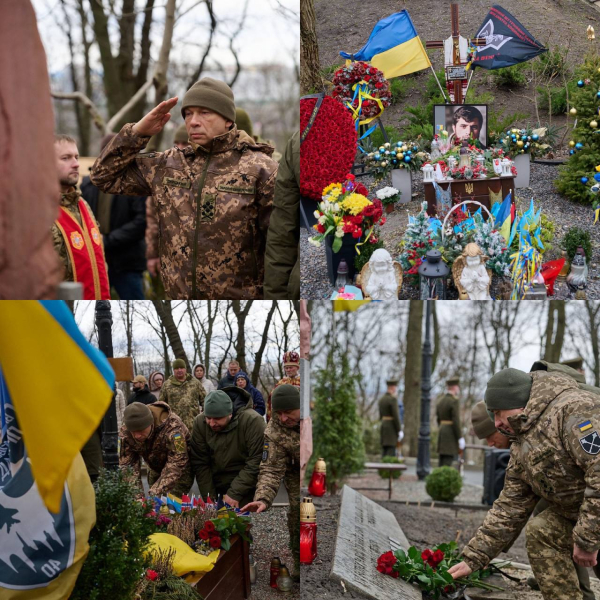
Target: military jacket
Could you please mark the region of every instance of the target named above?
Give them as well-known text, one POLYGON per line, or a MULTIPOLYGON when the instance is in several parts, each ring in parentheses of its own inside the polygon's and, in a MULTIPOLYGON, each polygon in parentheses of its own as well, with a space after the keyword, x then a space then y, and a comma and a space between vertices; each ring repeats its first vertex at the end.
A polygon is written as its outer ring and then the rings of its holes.
POLYGON ((263 451, 257 488, 253 500, 264 502, 269 509, 286 474, 293 474, 299 478, 300 464, 300 427, 289 428, 282 425, 277 416, 270 420, 265 431, 263 451))
POLYGON ((584 375, 571 367, 558 363, 551 363, 547 361, 540 360, 535 362, 530 369, 531 372, 542 370, 550 372, 559 372, 569 376, 576 380, 580 389, 592 392, 600 395, 600 388, 587 384, 584 375))
POLYGON ((103 191, 118 194, 152 196, 158 215, 158 240, 161 274, 167 295, 172 299, 259 299, 263 298, 264 255, 277 169, 277 163, 270 158, 274 149, 270 146, 256 143, 244 132, 239 132, 236 127, 214 139, 210 149, 193 144, 181 149, 174 147, 160 153, 137 154, 151 138, 133 133, 133 124, 127 124, 99 155, 90 172, 91 181, 103 191))
POLYGON ((178 381, 174 376, 170 376, 164 383, 159 397, 160 401, 165 402, 170 406, 174 413, 182 419, 189 431, 192 431, 195 417, 200 413, 204 405, 205 392, 200 382, 188 373, 185 380, 182 382, 178 381))
POLYGON ((510 461, 506 471, 505 485, 501 494, 487 515, 482 525, 463 551, 465 561, 472 569, 480 569, 516 539, 529 518, 539 498, 544 498, 556 512, 574 523, 573 540, 583 551, 592 552, 600 549, 600 397, 596 394, 578 389, 575 379, 561 373, 538 371, 531 373, 533 383, 527 405, 522 413, 509 418, 516 435, 510 449, 510 461))
POLYGON ((391 446, 395 447, 398 440, 398 435, 401 429, 401 424, 399 414, 398 402, 396 398, 390 394, 386 393, 379 399, 378 404, 381 422, 381 427, 380 434, 382 446, 391 446))
POLYGON ((456 456, 459 451, 458 441, 462 436, 460 418, 460 407, 458 398, 447 392, 438 402, 436 408, 436 414, 439 427, 438 440, 438 453, 440 454, 456 456), (452 421, 452 424, 442 424, 442 421, 452 421))
POLYGON ((166 403, 157 402, 149 406, 154 418, 154 427, 149 437, 143 442, 137 442, 130 432, 123 425, 119 433, 119 468, 132 467, 136 477, 136 483, 143 494, 143 488, 141 478, 141 458, 145 461, 150 469, 161 475, 149 490, 151 496, 166 495, 179 482, 183 479, 188 479, 190 488, 193 481, 189 452, 190 434, 188 429, 183 422, 171 409, 166 403))

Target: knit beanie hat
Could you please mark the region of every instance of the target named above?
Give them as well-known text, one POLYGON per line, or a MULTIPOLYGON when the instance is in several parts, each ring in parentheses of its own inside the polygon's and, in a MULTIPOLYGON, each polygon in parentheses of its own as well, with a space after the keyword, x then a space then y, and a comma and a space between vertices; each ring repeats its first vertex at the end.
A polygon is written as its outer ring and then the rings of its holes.
POLYGON ((140 402, 134 402, 126 406, 123 417, 123 421, 128 431, 142 431, 152 424, 154 421, 153 415, 148 406, 140 402))
POLYGON ((485 402, 488 410, 507 410, 525 407, 529 399, 530 394, 533 381, 530 375, 520 370, 512 368, 508 368, 500 371, 494 375, 488 382, 485 394, 485 402))
POLYGON ((290 384, 286 384, 276 387, 272 394, 272 410, 275 411, 294 410, 300 408, 300 395, 299 390, 297 387, 290 384))
POLYGON ((204 416, 211 418, 220 418, 232 414, 233 410, 233 405, 229 396, 223 390, 217 390, 209 393, 206 397, 204 403, 204 416))
POLYGON ((235 123, 238 130, 242 130, 246 132, 249 136, 253 137, 253 127, 252 122, 249 115, 244 109, 240 108, 236 108, 236 116, 235 123))
POLYGON ((497 431, 493 421, 490 418, 486 409, 486 405, 484 401, 479 401, 473 408, 471 414, 472 425, 475 435, 481 440, 485 439, 497 431))
POLYGON ((180 359, 175 359, 172 363, 172 365, 173 369, 186 368, 186 364, 184 360, 179 358, 180 359))
POLYGON ((188 134, 185 123, 184 123, 176 130, 174 138, 174 143, 187 143, 188 141, 188 134))
POLYGON ((181 113, 184 118, 185 108, 193 106, 207 108, 221 115, 226 119, 235 123, 236 117, 234 97, 232 90, 226 83, 206 76, 194 84, 185 94, 183 98, 181 113))

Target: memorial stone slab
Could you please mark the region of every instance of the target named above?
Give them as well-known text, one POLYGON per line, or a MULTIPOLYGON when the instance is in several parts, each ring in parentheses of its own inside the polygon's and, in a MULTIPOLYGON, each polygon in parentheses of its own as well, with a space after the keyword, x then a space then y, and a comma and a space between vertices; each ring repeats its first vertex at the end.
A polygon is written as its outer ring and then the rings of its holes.
POLYGON ((419 589, 403 581, 379 573, 376 568, 378 557, 392 548, 401 547, 408 550, 409 543, 393 514, 389 511, 348 486, 343 487, 331 578, 343 581, 346 587, 374 600, 421 600, 422 595, 419 589))

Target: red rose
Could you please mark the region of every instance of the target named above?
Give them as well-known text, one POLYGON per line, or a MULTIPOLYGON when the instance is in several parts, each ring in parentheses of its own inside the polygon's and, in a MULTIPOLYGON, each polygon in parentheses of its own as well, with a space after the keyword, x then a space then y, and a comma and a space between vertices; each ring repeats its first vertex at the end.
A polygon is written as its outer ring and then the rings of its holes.
POLYGON ((369 82, 371 80, 371 76, 369 75, 365 75, 363 79, 365 80, 363 81, 369 82))
POLYGON ((152 581, 156 581, 156 580, 158 577, 158 573, 155 571, 151 569, 148 569, 146 572, 146 578, 152 581))
POLYGON ((319 233, 324 234, 326 230, 324 225, 317 223, 316 225, 316 229, 319 233))
POLYGON ((444 553, 440 550, 439 549, 434 552, 431 561, 434 562, 436 567, 444 558, 444 553))
POLYGON ((209 533, 204 529, 202 529, 199 533, 199 535, 200 539, 204 540, 208 540, 209 538, 209 533))
POLYGON ((425 549, 421 554, 421 557, 423 561, 429 561, 429 559, 433 556, 433 552, 429 549, 425 549))
POLYGON ((210 540, 210 546, 215 549, 220 548, 221 544, 221 541, 219 537, 212 537, 210 540))
POLYGON ((213 522, 209 520, 210 521, 205 522, 204 528, 208 533, 215 531, 215 526, 213 522))
POLYGON ((364 197, 368 196, 368 190, 364 185, 359 183, 355 189, 355 192, 359 194, 366 196, 364 197))

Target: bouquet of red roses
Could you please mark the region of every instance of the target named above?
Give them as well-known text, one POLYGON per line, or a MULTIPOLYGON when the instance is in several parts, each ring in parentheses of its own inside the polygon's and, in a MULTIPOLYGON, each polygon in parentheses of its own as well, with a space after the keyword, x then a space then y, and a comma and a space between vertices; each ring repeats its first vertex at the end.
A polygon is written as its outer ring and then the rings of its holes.
POLYGON ((498 566, 492 566, 479 571, 475 571, 468 576, 455 580, 447 571, 461 560, 456 542, 446 544, 441 544, 431 549, 427 548, 421 554, 413 545, 406 551, 400 548, 394 552, 388 551, 379 557, 377 563, 377 570, 381 573, 418 585, 429 598, 437 599, 455 591, 462 586, 467 587, 475 587, 487 590, 499 590, 503 589, 484 582, 483 579, 490 576, 493 572, 498 570, 498 566))

